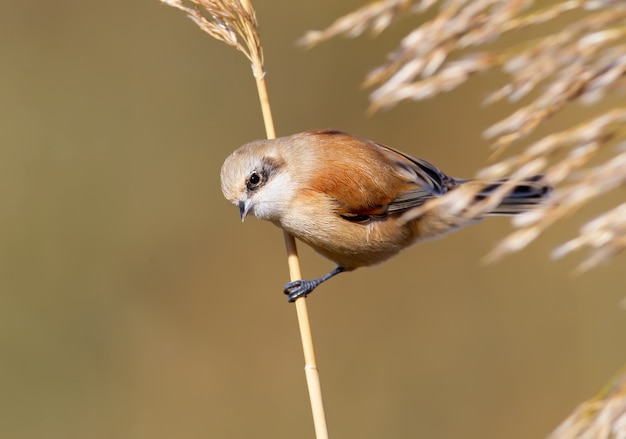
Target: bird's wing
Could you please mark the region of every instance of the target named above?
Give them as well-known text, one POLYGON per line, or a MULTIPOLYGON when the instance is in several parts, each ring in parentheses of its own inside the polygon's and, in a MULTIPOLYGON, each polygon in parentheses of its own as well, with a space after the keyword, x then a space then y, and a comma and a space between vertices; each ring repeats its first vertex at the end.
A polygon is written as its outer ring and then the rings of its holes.
POLYGON ((388 213, 399 213, 421 205, 428 200, 437 196, 431 192, 420 188, 420 189, 409 190, 402 193, 388 204, 386 211, 388 213))
POLYGON ((449 177, 432 164, 424 160, 404 153, 388 146, 376 143, 376 146, 378 146, 387 158, 406 173, 407 177, 407 189, 401 192, 387 205, 387 213, 402 212, 421 205, 429 199, 443 195, 458 184, 453 178, 449 177))
POLYGON ((398 213, 421 205, 429 199, 440 196, 456 185, 455 181, 426 161, 386 146, 336 130, 322 130, 305 133, 316 137, 316 146, 320 156, 325 158, 308 177, 308 185, 313 193, 322 193, 332 198, 336 205, 335 212, 346 219, 357 222, 365 222, 372 219, 383 218, 392 213, 398 213))
POLYGON ((435 166, 425 160, 412 156, 390 147, 376 142, 376 146, 380 148, 382 153, 393 163, 414 176, 414 182, 420 185, 434 196, 442 195, 447 192, 450 187, 451 178, 446 175, 435 166))

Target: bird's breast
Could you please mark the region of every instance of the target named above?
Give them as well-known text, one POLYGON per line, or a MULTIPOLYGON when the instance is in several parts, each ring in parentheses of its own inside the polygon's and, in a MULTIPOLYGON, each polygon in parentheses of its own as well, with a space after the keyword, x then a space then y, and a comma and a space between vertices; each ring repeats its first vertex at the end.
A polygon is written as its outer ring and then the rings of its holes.
POLYGON ((326 195, 312 192, 303 194, 295 198, 278 223, 280 227, 307 244, 319 253, 338 264, 347 268, 354 268, 377 264, 393 256, 413 241, 413 228, 402 224, 396 216, 389 216, 360 223, 343 218, 338 212, 337 202, 326 195))

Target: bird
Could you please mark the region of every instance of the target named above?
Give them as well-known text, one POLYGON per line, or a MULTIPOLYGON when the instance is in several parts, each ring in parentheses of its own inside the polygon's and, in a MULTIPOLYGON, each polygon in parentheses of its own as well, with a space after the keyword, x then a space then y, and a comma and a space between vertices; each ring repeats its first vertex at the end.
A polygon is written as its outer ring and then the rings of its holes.
POLYGON ((378 264, 396 255, 402 250, 420 241, 440 236, 491 215, 515 215, 535 208, 547 197, 552 188, 539 174, 516 183, 507 190, 500 202, 489 211, 468 218, 463 209, 453 208, 447 203, 428 204, 464 185, 478 185, 472 200, 483 200, 506 183, 507 179, 487 182, 449 177, 429 162, 376 142, 333 129, 307 131, 283 137, 253 141, 240 147, 226 158, 221 169, 221 189, 226 199, 238 207, 242 223, 248 215, 269 221, 311 247, 318 253, 337 264, 332 271, 316 279, 297 280, 287 283, 283 289, 290 302, 309 294, 322 283, 340 273, 378 264))

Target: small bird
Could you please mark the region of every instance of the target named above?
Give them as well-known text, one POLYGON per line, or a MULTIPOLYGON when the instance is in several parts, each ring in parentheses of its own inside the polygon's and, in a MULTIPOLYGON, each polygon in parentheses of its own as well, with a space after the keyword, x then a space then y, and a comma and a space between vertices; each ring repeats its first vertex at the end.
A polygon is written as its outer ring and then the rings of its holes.
MULTIPOLYGON (((244 145, 227 157, 221 169, 221 188, 226 199, 239 207, 242 222, 249 213, 260 219, 268 220, 310 246, 318 253, 336 263, 336 269, 317 279, 288 282, 283 289, 290 302, 307 295, 323 282, 342 272, 383 262, 416 242, 435 237, 479 220, 481 216, 472 218, 442 203, 415 215, 410 214, 431 201, 465 184, 481 184, 474 200, 484 199, 504 183, 506 179, 488 183, 451 178, 430 163, 381 144, 336 130, 316 130, 270 140, 258 140, 244 145)), ((551 189, 538 174, 514 186, 501 202, 485 215, 512 215, 532 209, 546 197, 551 189)))

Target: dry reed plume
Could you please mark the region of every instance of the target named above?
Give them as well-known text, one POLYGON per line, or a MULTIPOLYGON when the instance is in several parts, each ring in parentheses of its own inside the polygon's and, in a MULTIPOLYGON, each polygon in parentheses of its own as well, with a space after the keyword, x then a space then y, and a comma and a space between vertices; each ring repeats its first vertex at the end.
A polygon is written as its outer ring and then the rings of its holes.
POLYGON ((191 6, 186 6, 182 0, 161 0, 161 2, 178 9, 185 13, 205 32, 215 39, 235 48, 242 53, 253 63, 258 59, 263 65, 263 54, 258 31, 258 25, 255 10, 248 1, 208 0, 191 0, 191 6))
MULTIPOLYGON (((551 198, 538 209, 514 218, 517 229, 486 257, 491 260, 523 248, 549 227, 582 207, 626 183, 626 106, 610 106, 608 95, 623 92, 626 69, 626 3, 622 0, 415 0, 411 1, 381 0, 370 4, 337 20, 325 30, 308 32, 300 41, 304 46, 312 46, 337 36, 354 37, 368 31, 376 35, 400 17, 424 12, 438 5, 439 11, 429 11, 433 15, 403 38, 398 48, 388 55, 387 62, 370 72, 364 84, 374 90, 370 93, 371 111, 388 108, 407 100, 422 100, 453 89, 468 81, 472 74, 497 69, 509 77, 508 83, 488 96, 484 103, 488 105, 505 99, 514 104, 525 98, 524 104, 485 131, 485 137, 493 139, 494 157, 531 134, 551 117, 573 103, 594 104, 604 101, 605 106, 589 119, 563 130, 546 136, 481 171, 478 178, 499 178, 511 172, 517 181, 540 171, 556 188, 551 198), (523 43, 494 44, 498 39, 515 31, 522 37, 532 27, 535 35, 523 43)), ((626 375, 621 375, 597 397, 583 404, 553 432, 550 438, 626 438, 626 375)), ((587 271, 626 249, 626 202, 608 210, 583 226, 578 235, 555 250, 552 256, 559 258, 577 250, 588 249, 588 257, 578 266, 578 271, 587 271)), ((437 200, 473 214, 499 202, 506 189, 476 204, 472 204, 473 193, 455 191, 437 200)))
POLYGON ((557 428, 547 439, 563 439, 594 438, 620 439, 626 437, 626 373, 623 369, 619 375, 608 384, 596 397, 583 403, 564 421, 557 428))

